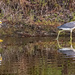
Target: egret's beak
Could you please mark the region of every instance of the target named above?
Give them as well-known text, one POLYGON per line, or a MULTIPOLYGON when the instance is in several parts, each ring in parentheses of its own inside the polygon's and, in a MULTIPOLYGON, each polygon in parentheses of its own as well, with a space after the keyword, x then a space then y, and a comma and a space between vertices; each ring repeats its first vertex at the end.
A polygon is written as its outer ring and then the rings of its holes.
POLYGON ((2 24, 1 20, 0 23, 1 24, 2 24))

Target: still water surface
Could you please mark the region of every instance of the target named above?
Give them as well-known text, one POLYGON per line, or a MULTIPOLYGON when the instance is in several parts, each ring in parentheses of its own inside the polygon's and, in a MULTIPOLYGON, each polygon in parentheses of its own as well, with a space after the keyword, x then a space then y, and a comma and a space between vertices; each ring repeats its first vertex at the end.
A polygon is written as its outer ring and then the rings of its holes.
POLYGON ((75 75, 75 49, 74 51, 75 45, 75 41, 73 37, 73 42, 71 43, 70 44, 69 37, 63 38, 62 37, 57 41, 56 42, 55 37, 44 37, 38 38, 40 37, 32 38, 18 38, 6 37, 2 37, 3 41, 4 42, 0 43, 0 75, 75 75), (72 44, 73 48, 70 47, 72 44))

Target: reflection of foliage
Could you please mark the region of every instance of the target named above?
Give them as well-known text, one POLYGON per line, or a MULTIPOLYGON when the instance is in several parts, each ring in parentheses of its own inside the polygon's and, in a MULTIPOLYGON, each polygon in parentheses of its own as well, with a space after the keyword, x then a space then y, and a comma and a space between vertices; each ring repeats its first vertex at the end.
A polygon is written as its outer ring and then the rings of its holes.
POLYGON ((55 44, 54 46, 55 42, 39 42, 35 44, 39 46, 37 47, 43 49, 54 47, 56 47, 56 46, 55 44))
POLYGON ((52 75, 56 74, 57 75, 61 75, 62 74, 60 69, 57 69, 57 66, 55 69, 55 67, 43 66, 45 65, 41 66, 41 69, 39 66, 35 66, 32 71, 31 75, 39 75, 41 72, 41 75, 52 75))
MULTIPOLYGON (((3 52, 2 51, 3 61, 4 62, 3 67, 0 67, 0 74, 4 72, 13 72, 14 75, 16 71, 16 75, 18 72, 18 75, 23 74, 23 75, 29 73, 27 74, 34 75, 61 75, 65 73, 65 69, 67 72, 66 74, 71 74, 75 73, 74 68, 74 63, 70 63, 72 62, 72 58, 64 58, 64 55, 63 55, 59 53, 58 54, 57 47, 58 47, 56 41, 52 40, 49 36, 49 40, 48 38, 44 39, 44 38, 40 40, 39 38, 38 41, 34 38, 29 39, 27 38, 12 38, 6 37, 8 38, 3 38, 4 41, 1 46, 2 46, 3 52), (8 65, 8 69, 7 67, 8 65), (35 40, 32 40, 33 39, 35 40)), ((66 46, 66 42, 67 42, 70 43, 67 41, 64 41, 64 43, 66 46)), ((62 41, 60 41, 62 45, 63 41, 62 41)), ((75 44, 74 41, 73 44, 75 44)))
POLYGON ((0 48, 0 53, 2 53, 3 49, 0 48))

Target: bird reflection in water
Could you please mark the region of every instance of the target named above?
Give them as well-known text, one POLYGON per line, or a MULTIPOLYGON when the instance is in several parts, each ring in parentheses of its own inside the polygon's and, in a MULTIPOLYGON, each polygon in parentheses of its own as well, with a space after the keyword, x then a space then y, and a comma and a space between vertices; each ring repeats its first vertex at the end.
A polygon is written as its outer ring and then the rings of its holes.
POLYGON ((64 54, 68 57, 71 58, 69 57, 74 58, 75 58, 75 50, 72 45, 72 40, 70 40, 70 47, 61 47, 58 40, 57 41, 59 48, 59 50, 58 51, 64 54))
MULTIPOLYGON (((1 28, 3 24, 2 25, 2 21, 0 21, 0 28, 1 28)), ((1 40, 0 38, 0 42, 3 42, 2 38, 1 40)))
POLYGON ((1 66, 2 58, 1 53, 0 55, 0 64, 1 66))

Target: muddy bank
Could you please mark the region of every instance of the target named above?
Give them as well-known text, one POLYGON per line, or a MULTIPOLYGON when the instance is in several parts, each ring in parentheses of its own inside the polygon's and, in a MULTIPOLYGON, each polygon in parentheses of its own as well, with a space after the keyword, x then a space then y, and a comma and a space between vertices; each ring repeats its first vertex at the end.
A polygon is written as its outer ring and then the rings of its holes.
MULTIPOLYGON (((26 24, 22 25, 24 24, 15 25, 11 25, 5 22, 4 24, 3 22, 3 25, 0 29, 0 36, 10 36, 15 37, 13 36, 18 37, 42 37, 51 36, 55 36, 56 38, 58 31, 57 26, 59 25, 28 25, 26 24)), ((70 34, 69 30, 68 32, 67 30, 65 34, 65 32, 61 33, 63 35, 59 35, 61 36, 66 35, 64 36, 69 36, 70 34)), ((73 30, 73 35, 74 37, 75 33, 73 30)))
POLYGON ((57 34, 57 26, 55 27, 56 26, 46 25, 28 25, 24 24, 23 26, 23 24, 17 25, 11 25, 5 22, 6 23, 3 23, 2 27, 0 29, 0 36, 11 36, 24 37, 36 37, 41 36, 39 37, 43 36, 41 37, 50 36, 56 36, 57 34))

